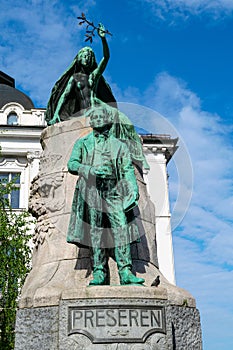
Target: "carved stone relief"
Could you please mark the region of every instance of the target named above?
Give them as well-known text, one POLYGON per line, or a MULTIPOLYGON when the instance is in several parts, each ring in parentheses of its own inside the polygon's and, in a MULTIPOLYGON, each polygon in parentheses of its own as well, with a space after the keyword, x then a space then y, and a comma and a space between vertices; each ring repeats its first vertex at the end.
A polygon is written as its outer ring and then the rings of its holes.
POLYGON ((127 343, 99 344, 92 344, 90 340, 83 335, 73 335, 70 337, 63 340, 61 344, 61 349, 63 350, 73 348, 71 349, 78 350, 116 350, 168 350, 167 342, 166 340, 166 336, 162 334, 155 334, 150 337, 145 343, 131 344, 127 343))
POLYGON ((61 161, 62 155, 60 154, 48 153, 47 155, 43 154, 40 160, 40 174, 46 173, 50 170, 54 170, 54 169, 57 165, 59 161, 60 159, 61 161))
POLYGON ((37 223, 35 227, 33 242, 37 248, 40 243, 42 245, 47 235, 49 237, 55 230, 55 226, 51 218, 52 213, 61 211, 65 204, 65 199, 64 194, 62 188, 64 174, 61 172, 58 173, 45 176, 38 175, 33 179, 31 186, 31 191, 29 201, 29 210, 33 216, 37 218, 37 223))

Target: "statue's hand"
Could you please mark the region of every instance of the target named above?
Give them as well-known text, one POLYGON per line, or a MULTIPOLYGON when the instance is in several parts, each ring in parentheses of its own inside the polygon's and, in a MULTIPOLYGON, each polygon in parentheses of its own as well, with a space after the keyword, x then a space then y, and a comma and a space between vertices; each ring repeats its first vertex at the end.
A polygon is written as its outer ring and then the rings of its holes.
POLYGON ((112 175, 112 171, 111 167, 105 165, 101 166, 91 167, 90 171, 91 175, 96 176, 103 178, 107 178, 112 175))
POLYGON ((56 112, 55 112, 52 119, 50 120, 48 124, 51 125, 52 125, 61 121, 58 113, 56 112))
POLYGON ((99 23, 98 29, 97 32, 98 30, 98 35, 102 38, 106 37, 105 36, 105 32, 106 34, 105 28, 103 24, 99 23))

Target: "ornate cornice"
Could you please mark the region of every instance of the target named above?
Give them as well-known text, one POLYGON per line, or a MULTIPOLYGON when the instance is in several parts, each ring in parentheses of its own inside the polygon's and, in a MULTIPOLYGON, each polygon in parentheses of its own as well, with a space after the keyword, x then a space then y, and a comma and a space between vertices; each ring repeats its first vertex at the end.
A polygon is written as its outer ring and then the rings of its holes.
POLYGON ((178 148, 177 144, 178 140, 178 138, 171 138, 170 135, 163 135, 165 134, 159 135, 151 134, 147 134, 145 135, 141 135, 141 137, 143 141, 143 147, 145 154, 147 154, 152 153, 156 155, 158 154, 162 154, 164 155, 167 162, 168 163, 178 148))

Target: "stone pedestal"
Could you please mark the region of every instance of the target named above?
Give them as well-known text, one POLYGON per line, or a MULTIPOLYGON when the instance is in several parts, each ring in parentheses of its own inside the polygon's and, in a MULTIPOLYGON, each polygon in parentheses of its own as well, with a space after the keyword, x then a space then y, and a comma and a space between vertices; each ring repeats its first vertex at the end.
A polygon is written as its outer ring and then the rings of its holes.
POLYGON ((187 292, 176 287, 165 285, 157 287, 129 286, 109 286, 91 287, 69 290, 63 293, 62 298, 57 305, 44 306, 51 300, 41 299, 41 305, 37 299, 37 307, 23 308, 18 311, 17 317, 15 350, 65 350, 69 349, 76 350, 103 350, 112 350, 116 349, 123 350, 202 350, 202 345, 199 313, 195 307, 195 301, 187 292))
POLYGON ((75 185, 77 178, 68 173, 66 165, 75 141, 90 132, 89 124, 87 118, 79 118, 51 126, 42 131, 41 141, 43 149, 38 176, 33 180, 30 199, 30 208, 37 220, 34 238, 35 247, 33 254, 32 269, 26 280, 22 293, 17 314, 15 350, 41 350, 96 349, 141 350, 145 349, 202 350, 199 314, 195 306, 195 301, 189 293, 168 283, 158 269, 154 207, 148 195, 145 183, 139 172, 136 171, 140 194, 139 208, 140 208, 139 224, 141 235, 141 242, 131 244, 131 251, 133 262, 133 271, 137 276, 145 279, 145 286, 120 286, 116 263, 113 256, 109 258, 110 276, 110 286, 88 287, 92 271, 92 261, 89 250, 66 243, 66 237, 75 185), (159 275, 161 282, 158 287, 150 287, 152 282, 159 275))

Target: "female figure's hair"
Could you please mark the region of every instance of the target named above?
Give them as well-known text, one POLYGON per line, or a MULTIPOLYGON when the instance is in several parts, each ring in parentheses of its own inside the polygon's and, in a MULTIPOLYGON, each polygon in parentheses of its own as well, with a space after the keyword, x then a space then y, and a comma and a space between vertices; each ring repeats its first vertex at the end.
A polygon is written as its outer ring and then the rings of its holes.
MULTIPOLYGON (((52 90, 49 101, 48 101, 45 119, 48 124, 51 119, 52 121, 59 100, 67 85, 69 80, 72 75, 81 71, 80 60, 80 54, 85 50, 90 50, 92 57, 91 62, 90 73, 94 71, 97 67, 94 51, 89 47, 83 47, 78 53, 66 71, 62 75, 55 84, 52 90)), ((102 101, 106 103, 111 103, 112 107, 117 107, 116 101, 113 95, 110 87, 103 77, 102 75, 98 81, 98 85, 96 91, 96 97, 102 101)), ((67 111, 70 111, 70 115, 74 114, 80 111, 78 108, 79 104, 77 100, 77 96, 73 93, 71 93, 69 98, 66 103, 66 107, 67 111), (73 110, 73 108, 68 106, 76 106, 77 110, 73 110)))
MULTIPOLYGON (((77 57, 77 67, 79 69, 78 67, 80 67, 80 56, 81 56, 83 52, 88 51, 91 55, 91 59, 89 69, 91 69, 93 71, 97 66, 97 65, 94 52, 91 47, 86 46, 79 50, 79 51, 76 57, 77 57)), ((80 71, 78 70, 76 71, 74 72, 76 72, 80 71)))

